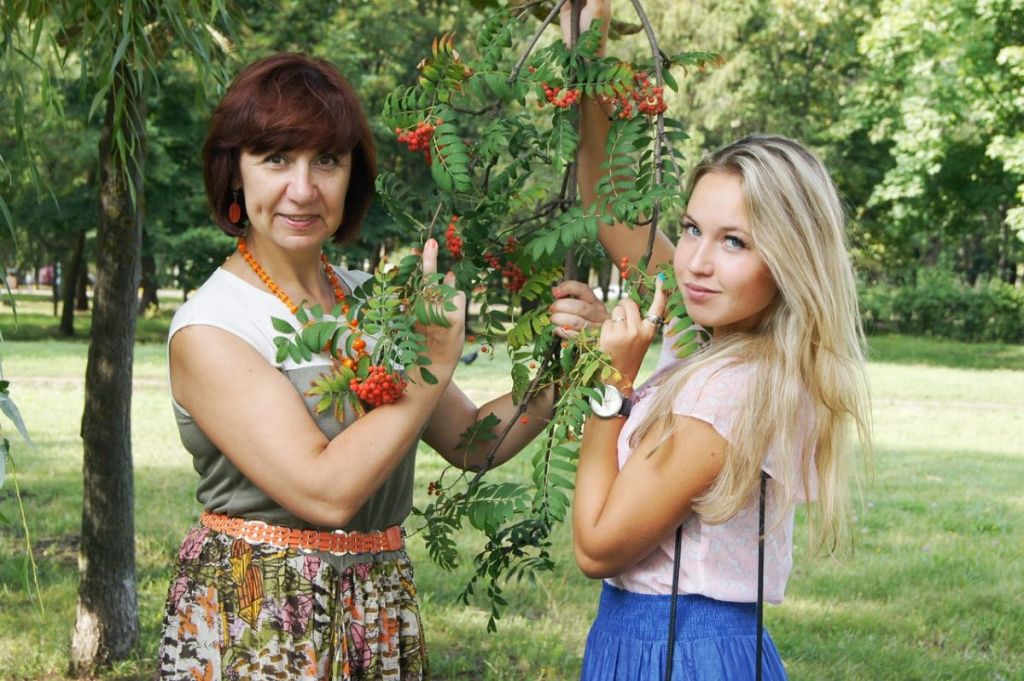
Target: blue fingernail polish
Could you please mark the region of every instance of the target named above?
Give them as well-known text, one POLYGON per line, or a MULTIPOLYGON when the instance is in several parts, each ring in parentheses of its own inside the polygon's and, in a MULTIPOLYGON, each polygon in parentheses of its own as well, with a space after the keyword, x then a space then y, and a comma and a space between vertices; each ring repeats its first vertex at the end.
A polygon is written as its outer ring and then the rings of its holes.
POLYGON ((666 280, 666 276, 664 272, 660 272, 657 277, 660 282, 664 283, 666 280))

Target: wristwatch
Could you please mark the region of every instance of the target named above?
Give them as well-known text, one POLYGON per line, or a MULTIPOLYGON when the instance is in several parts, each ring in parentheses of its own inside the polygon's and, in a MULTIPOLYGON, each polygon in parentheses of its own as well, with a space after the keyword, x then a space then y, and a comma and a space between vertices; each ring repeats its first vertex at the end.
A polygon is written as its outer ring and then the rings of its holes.
POLYGON ((603 397, 599 400, 592 396, 589 402, 593 415, 601 418, 626 417, 630 414, 631 406, 630 400, 620 393, 614 386, 606 384, 604 387, 603 397))

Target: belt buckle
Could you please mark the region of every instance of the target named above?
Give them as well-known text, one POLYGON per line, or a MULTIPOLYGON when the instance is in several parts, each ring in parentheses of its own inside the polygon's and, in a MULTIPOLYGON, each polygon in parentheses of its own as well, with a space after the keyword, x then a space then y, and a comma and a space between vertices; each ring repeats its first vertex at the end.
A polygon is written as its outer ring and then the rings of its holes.
POLYGON ((251 527, 254 531, 260 527, 264 528, 269 526, 266 522, 258 520, 245 520, 240 533, 242 539, 251 545, 258 545, 271 543, 263 540, 250 538, 249 533, 246 531, 251 527))
MULTIPOLYGON (((332 555, 341 556, 350 555, 354 553, 351 549, 343 551, 331 550, 327 551, 332 555)), ((344 538, 349 538, 349 533, 343 530, 338 529, 330 532, 344 538)), ((347 541, 345 545, 350 545, 347 541)))

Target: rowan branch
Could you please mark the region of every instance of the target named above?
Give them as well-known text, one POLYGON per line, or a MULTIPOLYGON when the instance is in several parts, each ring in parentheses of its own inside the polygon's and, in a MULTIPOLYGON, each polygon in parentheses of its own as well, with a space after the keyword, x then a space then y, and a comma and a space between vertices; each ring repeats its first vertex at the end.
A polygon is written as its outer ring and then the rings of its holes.
MULTIPOLYGON (((663 87, 664 83, 663 70, 664 66, 664 56, 659 46, 652 26, 644 10, 640 0, 632 0, 632 4, 643 27, 649 43, 652 55, 652 61, 657 87, 663 87)), ((654 186, 660 186, 662 178, 662 146, 665 134, 664 127, 664 113, 658 112, 657 117, 653 159, 654 164, 654 186)), ((639 265, 646 269, 652 254, 660 216, 661 206, 660 200, 656 200, 653 209, 650 222, 650 230, 644 254, 639 265)))
POLYGON ((519 74, 547 26, 551 24, 567 0, 558 0, 532 37, 526 49, 521 55, 515 65, 512 72, 509 77, 507 82, 512 85, 517 79, 519 74))
POLYGON ((513 416, 505 425, 502 431, 490 447, 485 457, 484 463, 469 482, 470 487, 476 484, 492 466, 498 448, 507 436, 511 429, 525 412, 529 402, 539 391, 540 382, 547 370, 558 358, 561 348, 561 339, 555 337, 551 342, 546 350, 545 355, 536 374, 528 387, 513 416))

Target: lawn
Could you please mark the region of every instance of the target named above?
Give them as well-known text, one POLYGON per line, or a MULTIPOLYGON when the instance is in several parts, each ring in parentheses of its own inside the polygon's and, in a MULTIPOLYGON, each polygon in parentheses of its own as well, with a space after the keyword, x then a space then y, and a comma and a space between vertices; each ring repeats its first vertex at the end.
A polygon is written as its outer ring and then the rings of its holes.
MULTIPOLYGON (((870 370, 875 418, 876 465, 858 506, 856 552, 842 563, 807 556, 801 528, 797 530, 796 566, 784 605, 767 609, 766 619, 794 681, 829 679, 1018 679, 1024 666, 1024 423, 1024 348, 1013 346, 972 346, 931 340, 888 337, 873 340, 870 370)), ((24 540, 20 527, 0 528, 0 679, 56 678, 65 670, 77 590, 76 545, 81 513, 81 445, 79 437, 86 346, 82 341, 21 340, 4 324, 3 369, 36 443, 31 448, 15 442, 14 453, 40 576, 45 612, 37 612, 25 589, 24 540)), ((533 586, 510 585, 505 594, 510 603, 494 636, 485 632, 487 613, 482 602, 466 606, 455 600, 470 570, 463 566, 453 577, 431 564, 418 538, 411 541, 436 679, 573 679, 576 675, 588 624, 594 613, 599 585, 580 575, 573 562, 568 531, 560 527, 555 538, 558 567, 533 586)), ((140 343, 136 352, 133 415, 139 592, 143 634, 137 655, 105 678, 150 679, 161 608, 178 543, 199 510, 194 500, 195 473, 179 442, 168 401, 164 346, 140 343)), ((507 362, 500 356, 460 368, 456 380, 479 399, 505 385, 507 362)), ((441 472, 441 457, 424 449, 418 466, 417 503, 426 501, 426 485, 441 472)), ((0 491, 0 513, 13 520, 18 516, 10 480, 0 491)), ((528 456, 494 473, 503 477, 526 477, 528 456)), ((465 535, 464 565, 470 562, 476 538, 465 535)))

